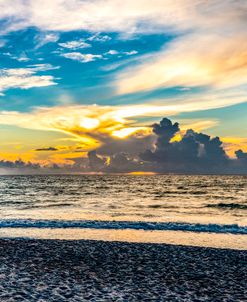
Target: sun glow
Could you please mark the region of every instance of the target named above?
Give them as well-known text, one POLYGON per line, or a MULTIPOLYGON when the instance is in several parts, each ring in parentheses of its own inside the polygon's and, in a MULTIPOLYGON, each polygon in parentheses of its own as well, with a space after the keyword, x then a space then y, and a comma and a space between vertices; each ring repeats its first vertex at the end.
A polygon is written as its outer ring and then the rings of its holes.
POLYGON ((112 132, 112 136, 114 136, 120 138, 125 138, 131 135, 140 130, 146 130, 146 128, 144 127, 134 127, 130 128, 123 128, 119 130, 116 130, 112 132))
POLYGON ((139 171, 136 171, 128 173, 130 175, 155 175, 158 173, 152 172, 139 171))
MULTIPOLYGON (((28 150, 25 149, 30 156, 30 160, 34 161, 33 156, 35 156, 35 160, 45 160, 53 162, 61 162, 61 157, 67 162, 68 157, 67 152, 74 152, 73 156, 70 154, 69 158, 82 156, 82 151, 84 153, 98 148, 110 141, 114 141, 114 139, 123 140, 133 136, 133 140, 136 138, 143 138, 152 135, 152 126, 146 122, 146 126, 141 126, 139 118, 146 117, 153 117, 176 113, 180 112, 179 107, 183 107, 184 111, 192 110, 192 102, 194 110, 198 108, 196 103, 191 101, 190 105, 186 104, 174 105, 141 105, 115 106, 84 105, 47 107, 37 108, 30 112, 24 113, 15 111, 11 112, 1 111, 0 114, 1 124, 6 125, 10 125, 32 130, 60 132, 60 138, 63 139, 71 137, 79 145, 68 149, 58 148, 57 152, 46 153, 28 151, 36 149, 35 144, 30 146, 28 150), (58 153, 61 154, 60 158, 54 156, 58 153), (63 133, 66 137, 62 137, 63 133)), ((181 135, 187 129, 192 128, 200 131, 217 125, 218 120, 184 120, 185 126, 181 126, 181 133, 177 133, 171 142, 181 140, 181 135)), ((223 140, 225 146, 228 154, 233 157, 234 155, 235 145, 239 149, 247 145, 243 140, 235 142, 223 140)), ((41 144, 47 147, 54 146, 54 141, 50 142, 46 140, 41 144)), ((23 152, 18 152, 19 157, 27 162, 28 158, 21 153, 23 152)), ((8 153, 13 155, 13 148, 10 148, 8 153)), ((204 107, 203 102, 206 104, 206 98, 199 106, 204 107)), ((9 159, 6 155, 1 158, 9 159)))
POLYGON ((80 124, 81 127, 89 130, 94 129, 98 127, 100 123, 98 119, 94 118, 83 117, 85 118, 81 119, 80 124))

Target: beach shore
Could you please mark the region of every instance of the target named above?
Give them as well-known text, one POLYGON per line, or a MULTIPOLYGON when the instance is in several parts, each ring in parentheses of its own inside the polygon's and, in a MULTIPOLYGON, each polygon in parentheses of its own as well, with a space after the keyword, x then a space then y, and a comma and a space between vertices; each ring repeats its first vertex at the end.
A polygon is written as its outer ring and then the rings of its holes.
POLYGON ((23 239, 0 239, 0 301, 110 301, 234 301, 246 301, 247 293, 247 251, 193 247, 159 244, 111 242, 79 240, 45 240, 23 239))

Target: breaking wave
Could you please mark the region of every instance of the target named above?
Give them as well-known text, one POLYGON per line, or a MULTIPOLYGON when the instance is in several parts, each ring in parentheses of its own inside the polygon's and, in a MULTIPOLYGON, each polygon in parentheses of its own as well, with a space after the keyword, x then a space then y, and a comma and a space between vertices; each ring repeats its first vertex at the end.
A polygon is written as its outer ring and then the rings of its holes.
POLYGON ((142 230, 157 231, 184 231, 197 232, 220 233, 243 234, 247 234, 247 226, 240 226, 237 224, 202 224, 196 223, 196 224, 172 222, 142 222, 120 221, 101 221, 79 220, 43 220, 23 219, 13 220, 5 219, 0 221, 0 228, 50 228, 54 229, 59 228, 80 228, 103 229, 121 230, 126 229, 142 230))

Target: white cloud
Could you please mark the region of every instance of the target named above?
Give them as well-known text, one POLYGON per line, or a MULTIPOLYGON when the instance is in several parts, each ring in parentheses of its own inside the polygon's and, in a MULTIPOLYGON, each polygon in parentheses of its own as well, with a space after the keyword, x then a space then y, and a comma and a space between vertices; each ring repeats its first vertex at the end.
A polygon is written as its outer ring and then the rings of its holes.
POLYGON ((128 51, 119 51, 112 49, 110 50, 104 54, 107 55, 124 55, 131 56, 139 53, 137 52, 139 51, 134 50, 128 51))
POLYGON ((78 52, 73 52, 71 53, 65 53, 60 55, 64 57, 66 57, 65 58, 81 62, 82 63, 86 63, 94 61, 97 59, 102 59, 103 57, 102 55, 88 54, 82 54, 78 52))
MULTIPOLYGON (((35 64, 27 66, 32 70, 30 71, 36 72, 40 72, 38 71, 43 72, 41 71, 45 72, 43 71, 55 70, 60 68, 60 66, 54 66, 50 64, 45 63, 43 64, 35 64)), ((27 71, 27 68, 26 69, 27 71)))
POLYGON ((125 52, 123 53, 130 56, 133 55, 138 54, 138 51, 134 50, 125 52))
MULTIPOLYGON (((80 30, 95 32, 87 41, 99 41, 101 35, 97 32, 116 32, 127 35, 142 33, 176 33, 177 37, 172 40, 168 48, 153 54, 148 58, 140 58, 139 64, 118 74, 116 81, 117 92, 122 94, 175 86, 192 87, 204 86, 213 91, 224 88, 229 89, 235 89, 239 87, 241 93, 246 92, 241 89, 246 84, 247 64, 247 35, 246 31, 247 23, 247 1, 217 0, 140 0, 136 1, 130 0, 73 0, 69 1, 59 0, 13 0, 10 6, 7 0, 0 0, 0 19, 6 19, 5 26, 0 29, 2 33, 25 28, 32 26, 46 32, 54 32, 80 30)), ((85 63, 93 60, 102 58, 102 55, 84 54, 77 52, 70 52, 62 56, 85 63)))
POLYGON ((22 56, 16 58, 17 61, 22 62, 26 62, 30 61, 30 57, 29 59, 25 54, 20 55, 22 56))
POLYGON ((37 75, 37 72, 50 70, 56 68, 48 64, 39 64, 37 65, 33 65, 28 68, 23 68, 1 69, 0 72, 0 94, 3 95, 3 92, 9 89, 15 88, 26 89, 37 87, 43 87, 52 85, 56 84, 53 76, 49 75, 37 75))
POLYGON ((54 43, 58 41, 59 39, 59 34, 55 33, 42 33, 36 36, 37 43, 36 48, 36 49, 41 47, 49 43, 54 43))
POLYGON ((67 41, 69 42, 59 43, 59 47, 60 45, 61 47, 73 50, 87 48, 91 47, 91 45, 90 44, 85 42, 84 40, 80 39, 81 40, 67 41))
POLYGON ((16 60, 20 62, 27 62, 31 60, 31 59, 27 57, 27 56, 23 51, 20 55, 16 55, 9 53, 11 52, 7 52, 2 54, 11 58, 11 59, 16 60))
POLYGON ((111 41, 109 40, 113 39, 109 36, 107 35, 102 35, 99 33, 95 33, 97 34, 93 35, 86 40, 90 41, 103 42, 111 41))
POLYGON ((217 0, 212 0, 208 1, 200 0, 140 0, 136 1, 130 0, 93 0, 73 0, 69 1, 59 0, 12 0, 11 5, 6 0, 0 0, 0 18, 11 19, 1 31, 6 31, 22 29, 29 26, 34 26, 45 31, 65 31, 78 30, 128 33, 143 32, 163 32, 164 30, 182 31, 200 27, 214 28, 229 20, 236 22, 241 23, 246 15, 245 11, 246 5, 245 1, 217 0))
POLYGON ((109 55, 115 55, 119 54, 119 52, 115 50, 110 50, 104 54, 109 55))

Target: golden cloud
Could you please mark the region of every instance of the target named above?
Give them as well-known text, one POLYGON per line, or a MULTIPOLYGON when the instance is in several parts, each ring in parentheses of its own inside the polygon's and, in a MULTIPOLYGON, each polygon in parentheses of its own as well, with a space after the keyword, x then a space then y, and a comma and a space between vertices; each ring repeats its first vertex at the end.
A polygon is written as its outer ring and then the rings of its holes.
POLYGON ((141 63, 117 74, 116 82, 117 92, 119 94, 133 93, 160 88, 166 88, 179 86, 190 87, 207 86, 215 89, 222 88, 233 88, 246 83, 247 65, 247 49, 246 34, 237 34, 226 36, 211 34, 202 34, 200 33, 183 37, 173 42, 165 49, 159 52, 155 53, 147 59, 140 60, 141 63))
MULTIPOLYGON (((81 156, 85 156, 87 151, 98 148, 108 141, 115 139, 124 139, 132 135, 144 137, 150 135, 152 131, 149 125, 141 124, 138 119, 141 118, 171 116, 183 112, 187 112, 202 109, 214 108, 216 105, 220 107, 227 103, 227 99, 213 99, 204 97, 200 102, 190 98, 187 102, 182 101, 172 104, 173 100, 167 101, 167 105, 149 104, 121 106, 78 105, 73 105, 37 108, 29 113, 4 111, 0 112, 0 124, 11 125, 17 126, 23 128, 47 131, 54 131, 66 134, 71 136, 71 138, 60 138, 59 140, 63 141, 63 147, 58 143, 49 145, 57 148, 59 151, 35 155, 31 152, 32 159, 39 160, 48 163, 52 162, 63 163, 69 163, 70 159, 81 156)), ((183 120, 181 128, 182 134, 185 129, 192 128, 198 131, 213 127, 219 122, 216 120, 183 120)), ((235 102, 242 100, 242 96, 236 96, 235 102)), ((229 95, 229 102, 234 101, 229 95)), ((23 155, 23 158, 28 159, 27 155, 23 155)), ((179 135, 174 139, 179 140, 179 135)))
MULTIPOLYGON (((24 128, 48 131, 55 131, 65 133, 73 136, 75 140, 79 142, 86 147, 87 145, 94 149, 100 142, 100 138, 109 136, 121 138, 124 138, 138 132, 147 133, 151 131, 147 125, 143 125, 138 122, 138 118, 143 117, 162 117, 165 115, 171 116, 180 112, 185 112, 213 108, 217 105, 220 107, 225 105, 228 102, 220 99, 210 102, 210 99, 205 98, 199 102, 192 100, 185 102, 179 102, 175 105, 171 104, 163 105, 148 104, 140 105, 116 106, 81 105, 67 106, 47 107, 37 108, 31 112, 26 113, 18 112, 4 111, 0 112, 0 124, 13 125, 24 128)), ((215 122, 209 121, 197 121, 197 126, 203 128, 212 126, 215 122)), ((243 98, 237 98, 237 101, 241 101, 243 98)))

